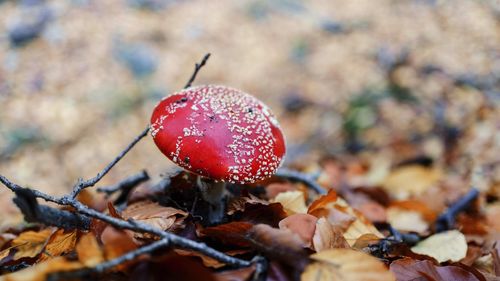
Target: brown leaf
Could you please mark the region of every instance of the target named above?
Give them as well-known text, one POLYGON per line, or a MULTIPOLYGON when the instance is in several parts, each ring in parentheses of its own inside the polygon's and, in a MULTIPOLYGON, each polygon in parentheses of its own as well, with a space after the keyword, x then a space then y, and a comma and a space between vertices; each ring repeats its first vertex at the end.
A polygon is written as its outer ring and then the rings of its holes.
POLYGON ((329 221, 324 218, 317 219, 315 231, 312 241, 313 241, 313 247, 316 252, 320 252, 328 249, 337 248, 348 248, 350 247, 343 235, 340 227, 332 225, 329 221))
POLYGON ((372 256, 352 249, 330 249, 311 255, 313 262, 307 266, 301 277, 301 281, 311 281, 309 280, 320 281, 324 280, 327 281, 333 280, 344 281, 361 281, 396 280, 393 274, 386 268, 384 264, 372 256))
POLYGON ((267 205, 257 204, 246 204, 245 210, 241 215, 241 220, 255 224, 266 224, 270 225, 274 227, 278 227, 279 222, 287 216, 286 212, 283 210, 283 206, 279 203, 272 203, 267 205))
POLYGON ((279 222, 279 229, 287 229, 297 234, 301 238, 303 242, 305 247, 312 247, 312 241, 316 228, 316 224, 317 218, 311 215, 307 214, 294 214, 287 217, 279 222))
POLYGON ((228 215, 232 215, 237 212, 241 211, 242 212, 245 210, 247 205, 268 205, 269 201, 263 200, 251 194, 247 194, 249 195, 234 198, 228 205, 227 208, 227 213, 228 215))
POLYGON ((41 253, 49 241, 50 238, 54 232, 54 228, 48 228, 37 232, 35 231, 27 231, 22 233, 16 238, 12 240, 10 247, 0 252, 0 260, 2 260, 10 254, 12 250, 16 252, 11 260, 17 260, 22 258, 31 257, 31 258, 35 257, 41 253))
POLYGON ((307 254, 303 247, 302 239, 296 234, 288 230, 273 228, 267 225, 260 224, 254 226, 249 232, 247 237, 252 246, 259 251, 264 253, 269 257, 287 264, 300 271, 307 262, 307 254))
POLYGON ((83 267, 82 263, 76 262, 72 262, 68 261, 63 257, 56 257, 22 270, 18 271, 14 273, 8 274, 1 277, 0 276, 0 280, 5 281, 45 281, 48 274, 53 272, 75 270, 83 267))
POLYGON ((381 205, 380 204, 373 201, 369 201, 354 207, 365 217, 372 222, 384 222, 387 220, 387 216, 386 209, 381 205))
POLYGON ((110 215, 115 218, 122 219, 123 221, 123 218, 118 212, 111 201, 108 201, 107 204, 108 210, 110 215))
POLYGON ((77 236, 77 232, 76 230, 65 232, 62 228, 53 234, 50 239, 44 250, 42 255, 39 259, 39 261, 43 261, 51 258, 56 256, 60 256, 67 253, 71 252, 74 248, 76 243, 77 236))
POLYGON ((274 198, 274 202, 278 202, 281 203, 286 212, 290 215, 298 213, 305 213, 307 212, 307 208, 305 202, 305 197, 303 192, 301 191, 288 191, 280 193, 274 198))
POLYGON ((216 239, 223 244, 228 245, 232 245, 242 247, 248 247, 249 244, 245 237, 247 233, 253 226, 253 224, 246 222, 232 222, 228 223, 206 228, 201 230, 201 234, 212 238, 216 239))
POLYGON ((179 255, 183 256, 192 257, 196 257, 200 259, 204 266, 217 269, 225 266, 226 264, 215 259, 200 253, 189 250, 179 249, 174 249, 173 251, 179 255))
POLYGON ((78 260, 83 264, 88 267, 92 267, 104 261, 104 254, 98 242, 93 233, 84 233, 80 238, 76 246, 76 252, 78 256, 78 260))
POLYGON ((335 191, 331 190, 328 194, 320 197, 312 203, 307 212, 319 218, 324 217, 333 225, 345 228, 344 237, 350 245, 353 245, 358 238, 364 234, 372 234, 382 238, 383 236, 373 225, 370 221, 369 221, 358 211, 349 206, 346 201, 336 195, 335 191))
MULTIPOLYGON (((166 231, 170 231, 188 216, 188 213, 171 207, 166 207, 162 206, 157 203, 150 201, 140 201, 128 206, 122 213, 122 217, 126 220, 131 219, 135 220, 139 222, 145 223, 158 228, 166 231)), ((150 237, 149 235, 139 234, 135 234, 135 237, 139 238, 150 237)))
POLYGON ((127 231, 117 229, 109 225, 103 232, 101 236, 101 240, 104 247, 104 251, 106 259, 109 260, 120 256, 137 248, 137 246, 132 237, 134 234, 127 231))
POLYGON ((475 281, 480 280, 472 273, 458 266, 438 266, 427 260, 418 261, 410 258, 405 258, 392 262, 389 269, 396 275, 398 281, 412 281, 419 280, 446 281, 450 280, 459 281, 475 281))

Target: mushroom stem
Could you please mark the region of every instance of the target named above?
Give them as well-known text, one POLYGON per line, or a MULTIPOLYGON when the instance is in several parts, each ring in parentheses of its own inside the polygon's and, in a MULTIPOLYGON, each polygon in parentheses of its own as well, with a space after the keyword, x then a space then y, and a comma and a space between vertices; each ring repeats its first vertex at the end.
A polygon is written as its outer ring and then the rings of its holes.
POLYGON ((198 176, 197 179, 197 184, 201 193, 202 197, 209 205, 209 211, 207 215, 209 225, 210 224, 215 224, 221 222, 224 216, 225 206, 226 190, 225 186, 226 186, 225 182, 219 181, 214 181, 198 176))

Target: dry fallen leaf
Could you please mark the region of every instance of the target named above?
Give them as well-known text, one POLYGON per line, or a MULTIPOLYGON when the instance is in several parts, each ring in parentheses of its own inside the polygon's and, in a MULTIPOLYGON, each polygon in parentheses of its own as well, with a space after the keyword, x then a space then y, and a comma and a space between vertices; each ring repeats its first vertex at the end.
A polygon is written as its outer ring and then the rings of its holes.
MULTIPOLYGON (((163 230, 167 231, 173 228, 187 217, 188 213, 181 210, 170 207, 166 207, 162 206, 157 203, 150 201, 140 201, 129 206, 123 211, 121 215, 125 220, 130 219, 135 220, 139 222, 145 223, 163 230)), ((148 237, 147 235, 139 234, 135 234, 135 237, 139 238, 148 237)))
POLYGON ((418 244, 411 248, 412 251, 419 254, 427 255, 434 258, 439 262, 443 262, 448 261, 457 262, 464 258, 467 252, 467 244, 465 236, 460 232, 456 230, 452 230, 444 232, 435 234, 420 242, 418 244))
POLYGON ((251 194, 246 195, 248 196, 243 196, 235 198, 230 202, 228 204, 227 209, 227 213, 228 215, 232 215, 237 212, 240 211, 244 211, 246 207, 247 204, 254 204, 269 205, 269 201, 263 200, 251 194))
POLYGON ((104 251, 106 259, 109 260, 120 256, 137 248, 137 245, 132 237, 132 233, 122 230, 117 229, 111 226, 107 226, 102 233, 101 238, 102 243, 104 247, 104 251))
POLYGON ((349 206, 349 204, 344 200, 336 195, 335 191, 331 190, 328 194, 320 197, 311 204, 308 210, 308 213, 319 218, 324 217, 333 225, 344 228, 344 237, 352 246, 359 237, 365 234, 372 234, 383 239, 384 236, 375 228, 371 222, 367 219, 358 211, 349 206))
POLYGON ((17 260, 22 258, 29 257, 33 258, 34 257, 41 253, 49 241, 54 232, 54 228, 48 228, 37 232, 35 231, 27 231, 22 233, 16 238, 12 240, 10 247, 0 252, 0 260, 1 260, 8 256, 12 249, 16 251, 13 257, 13 260, 17 260))
POLYGON ((43 252, 43 253, 39 259, 39 261, 43 261, 51 258, 56 256, 60 256, 67 253, 72 251, 76 243, 77 235, 77 231, 75 230, 66 232, 62 229, 57 230, 51 237, 43 252))
POLYGON ((63 257, 56 257, 43 262, 30 267, 26 269, 2 276, 0 277, 0 281, 45 281, 48 274, 52 272, 67 271, 81 268, 84 266, 78 262, 72 262, 68 261, 63 257))
POLYGON ((387 209, 387 220, 391 225, 391 226, 400 231, 411 231, 419 233, 423 233, 429 228, 429 224, 425 221, 420 213, 416 211, 412 210, 407 210, 397 207, 391 207, 387 209))
POLYGON ((435 184, 441 177, 442 172, 437 168, 430 168, 419 165, 410 165, 397 168, 390 172, 383 184, 384 188, 399 199, 406 199, 412 195, 419 195, 435 184))
POLYGON ((248 241, 252 244, 253 248, 263 253, 268 257, 288 264, 298 270, 303 267, 307 260, 307 253, 303 247, 302 239, 296 234, 286 229, 278 229, 264 224, 260 224, 254 226, 249 232, 247 236, 248 241))
POLYGON ((303 214, 307 212, 307 206, 306 208, 304 193, 301 191, 285 191, 287 192, 282 192, 277 195, 274 199, 274 202, 278 202, 282 204, 286 212, 290 215, 298 213, 302 213, 303 214))
POLYGON ((254 226, 250 223, 246 222, 232 222, 228 223, 206 228, 200 231, 202 235, 207 236, 211 238, 216 239, 223 244, 236 246, 243 247, 248 247, 249 244, 244 237, 248 231, 250 229, 254 226))
POLYGON ((340 228, 337 226, 332 225, 329 221, 324 218, 317 219, 314 235, 312 239, 313 243, 313 247, 316 252, 320 252, 328 249, 337 248, 349 248, 349 245, 345 239, 340 228))
POLYGON ((387 281, 396 280, 394 276, 386 267, 383 263, 374 257, 358 251, 350 249, 331 249, 311 255, 312 263, 307 266, 301 277, 301 281, 328 281, 332 280, 345 281, 377 281, 382 280, 387 281))
POLYGON ((93 233, 84 233, 80 238, 76 246, 76 251, 79 261, 87 267, 91 267, 96 265, 104 261, 104 258, 102 250, 98 242, 93 233))
POLYGON ((455 281, 474 281, 485 280, 477 278, 472 272, 466 270, 466 266, 456 266, 452 265, 448 266, 439 266, 428 260, 416 260, 409 258, 405 258, 392 262, 389 269, 396 275, 398 281, 412 281, 421 280, 444 281, 452 280, 455 281))
POLYGON ((306 214, 294 214, 287 217, 279 222, 279 229, 287 229, 297 234, 303 241, 305 247, 309 247, 312 245, 312 241, 316 228, 316 223, 318 219, 312 215, 306 214))

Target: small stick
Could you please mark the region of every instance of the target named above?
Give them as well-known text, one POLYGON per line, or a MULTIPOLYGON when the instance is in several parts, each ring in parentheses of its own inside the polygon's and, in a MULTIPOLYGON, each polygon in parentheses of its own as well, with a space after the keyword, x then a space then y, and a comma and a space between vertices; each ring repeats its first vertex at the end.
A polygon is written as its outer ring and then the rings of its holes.
MULTIPOLYGON (((73 207, 77 213, 109 223, 109 224, 121 229, 128 229, 140 233, 147 233, 155 235, 159 237, 168 239, 171 245, 186 249, 190 249, 201 253, 229 265, 237 267, 247 267, 251 265, 252 262, 232 257, 222 252, 216 250, 203 243, 197 242, 160 229, 147 224, 135 221, 124 221, 90 208, 77 200, 68 196, 65 196, 58 198, 53 197, 41 192, 33 192, 36 198, 49 199, 51 200, 47 200, 61 205, 73 207)), ((0 175, 0 181, 11 190, 15 192, 24 188, 7 180, 4 176, 0 175)))
POLYGON ((140 140, 146 136, 149 131, 149 124, 148 127, 145 129, 137 136, 134 139, 115 159, 111 162, 100 172, 94 177, 90 179, 85 181, 79 180, 77 184, 75 185, 71 194, 70 195, 71 198, 75 198, 83 189, 93 186, 103 178, 122 158, 137 144, 140 140))
POLYGON ((436 232, 440 232, 448 230, 454 227, 455 219, 458 214, 463 211, 477 198, 479 194, 479 190, 475 188, 471 188, 471 190, 458 200, 451 205, 447 210, 438 217, 435 223, 436 227, 436 232))
POLYGON ((184 87, 184 89, 191 87, 192 84, 196 78, 197 75, 200 69, 205 65, 211 54, 209 53, 207 53, 203 58, 201 62, 195 64, 195 69, 187 83, 184 87))
POLYGON ((150 178, 146 171, 143 170, 139 173, 128 177, 116 184, 106 187, 97 188, 97 191, 100 192, 106 193, 106 196, 109 196, 118 191, 121 191, 120 195, 116 199, 113 204, 118 205, 127 201, 128 196, 133 189, 140 184, 150 179, 150 178))
POLYGON ((303 183, 310 188, 319 194, 326 194, 324 188, 319 185, 312 177, 307 174, 285 168, 280 168, 274 175, 278 177, 287 179, 293 182, 299 182, 303 183))

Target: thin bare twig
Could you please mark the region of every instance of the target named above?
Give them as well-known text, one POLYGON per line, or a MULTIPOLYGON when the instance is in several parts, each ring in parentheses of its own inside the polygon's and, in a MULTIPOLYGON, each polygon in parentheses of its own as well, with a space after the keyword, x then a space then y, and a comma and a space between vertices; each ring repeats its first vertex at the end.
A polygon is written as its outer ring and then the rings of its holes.
POLYGON ((93 186, 103 178, 122 158, 137 144, 140 140, 146 136, 149 131, 149 124, 148 127, 142 131, 139 135, 135 137, 133 141, 111 162, 101 171, 94 177, 88 180, 83 181, 79 180, 77 184, 74 187, 72 192, 70 196, 71 198, 75 198, 85 188, 93 186))
POLYGON ((185 86, 184 85, 184 89, 191 87, 192 84, 196 78, 197 75, 200 69, 205 65, 211 54, 209 53, 207 53, 203 58, 201 62, 200 63, 196 63, 195 66, 194 73, 193 71, 192 75, 185 86))
POLYGON ((106 193, 106 196, 109 196, 116 192, 122 191, 114 201, 114 205, 118 205, 126 202, 128 196, 135 187, 144 182, 149 180, 150 178, 146 171, 141 171, 141 172, 128 177, 121 181, 116 184, 106 187, 97 188, 97 191, 100 192, 106 193))
MULTIPOLYGON (((55 197, 36 190, 31 190, 31 194, 36 198, 40 198, 63 206, 72 206, 75 210, 76 214, 89 218, 94 218, 102 221, 121 229, 128 229, 135 232, 152 234, 160 237, 162 242, 157 244, 153 243, 138 250, 138 252, 131 252, 123 256, 102 265, 97 270, 105 270, 117 265, 122 262, 132 259, 141 254, 150 252, 157 248, 169 244, 176 247, 193 250, 215 259, 231 266, 238 267, 246 267, 251 265, 251 262, 229 256, 221 252, 209 247, 203 243, 196 242, 162 230, 147 224, 142 223, 135 221, 125 221, 105 214, 90 208, 78 201, 76 197, 83 189, 93 186, 97 183, 148 133, 149 127, 143 131, 111 162, 100 172, 94 177, 88 180, 80 180, 74 187, 70 194, 60 197, 55 197)), ((24 188, 12 182, 1 174, 0 176, 0 182, 12 191, 16 193, 23 193, 24 188)), ((188 82, 187 87, 191 85, 200 69, 204 66, 210 55, 206 54, 200 64, 196 64, 195 71, 188 82)))
MULTIPOLYGON (((165 231, 147 224, 135 221, 126 221, 118 219, 95 210, 88 207, 77 200, 68 196, 64 196, 59 198, 55 198, 46 194, 41 192, 33 193, 36 197, 44 199, 49 198, 51 202, 54 202, 60 205, 69 206, 73 207, 77 213, 89 217, 101 220, 121 229, 128 229, 135 232, 152 234, 164 239, 168 239, 172 246, 196 251, 229 265, 236 267, 246 267, 252 264, 251 262, 232 257, 207 246, 206 244, 193 241, 165 231)), ((11 182, 0 174, 0 181, 11 190, 15 192, 24 188, 11 182)))

